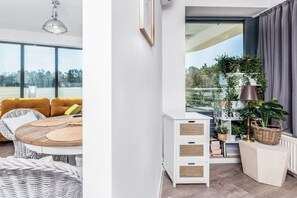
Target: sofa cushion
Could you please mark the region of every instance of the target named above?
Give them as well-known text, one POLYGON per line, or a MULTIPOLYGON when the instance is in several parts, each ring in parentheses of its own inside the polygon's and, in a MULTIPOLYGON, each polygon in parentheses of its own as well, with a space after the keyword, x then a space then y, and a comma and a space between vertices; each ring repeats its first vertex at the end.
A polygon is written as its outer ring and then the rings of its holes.
POLYGON ((10 99, 6 99, 2 100, 1 107, 1 115, 3 115, 7 112, 14 109, 24 108, 33 109, 43 114, 44 116, 49 117, 50 113, 50 100, 47 98, 8 98, 10 99))
POLYGON ((7 118, 3 118, 2 120, 10 130, 13 133, 15 133, 16 129, 25 124, 38 120, 32 111, 30 111, 24 115, 17 117, 7 118))
POLYGON ((70 108, 69 108, 66 110, 64 114, 66 115, 70 115, 77 114, 82 110, 82 106, 77 104, 72 105, 70 108))
POLYGON ((80 105, 82 105, 82 98, 53 98, 51 102, 51 116, 57 116, 64 115, 64 114, 71 106, 75 104, 80 105))

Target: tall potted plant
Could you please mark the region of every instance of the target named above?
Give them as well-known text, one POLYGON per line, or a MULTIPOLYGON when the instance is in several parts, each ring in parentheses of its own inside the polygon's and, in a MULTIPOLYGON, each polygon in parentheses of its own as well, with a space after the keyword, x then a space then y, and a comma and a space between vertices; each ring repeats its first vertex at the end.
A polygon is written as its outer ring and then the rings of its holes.
POLYGON ((284 116, 288 115, 288 111, 283 110, 283 106, 278 103, 278 99, 276 98, 271 99, 273 100, 267 101, 259 101, 256 105, 256 116, 261 119, 259 119, 260 126, 254 121, 252 122, 252 126, 254 130, 255 136, 255 138, 257 141, 265 144, 274 145, 278 144, 281 137, 282 130, 281 121, 285 121, 286 117, 284 116), (277 120, 280 124, 279 128, 274 126, 269 126, 269 121, 270 123, 271 119, 273 119, 277 120))

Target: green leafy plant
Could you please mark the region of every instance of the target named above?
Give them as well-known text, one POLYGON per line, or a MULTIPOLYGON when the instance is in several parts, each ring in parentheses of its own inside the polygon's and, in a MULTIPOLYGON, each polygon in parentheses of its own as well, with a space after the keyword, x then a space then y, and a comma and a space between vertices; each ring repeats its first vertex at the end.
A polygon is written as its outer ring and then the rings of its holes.
MULTIPOLYGON (((227 102, 226 111, 227 109, 227 115, 232 117, 231 101, 236 101, 238 97, 239 93, 239 79, 241 79, 243 84, 247 85, 251 83, 249 79, 253 79, 257 82, 260 99, 264 99, 264 94, 266 87, 266 81, 264 73, 263 65, 261 59, 255 56, 247 56, 239 57, 223 55, 215 59, 217 63, 215 66, 218 73, 215 84, 218 89, 217 94, 217 98, 220 98, 221 93, 225 93, 225 97, 227 102), (225 88, 225 92, 223 92, 224 86, 220 85, 220 80, 218 80, 223 78, 222 77, 226 80, 227 84, 225 88)), ((220 102, 218 100, 218 105, 220 102)))
POLYGON ((269 122, 272 118, 277 120, 280 121, 285 121, 286 119, 285 115, 288 115, 288 112, 284 110, 283 111, 283 106, 278 103, 278 99, 276 98, 271 99, 273 100, 267 101, 258 101, 257 105, 256 106, 256 112, 261 119, 260 122, 262 127, 268 127, 269 122))
POLYGON ((221 126, 223 125, 218 124, 215 129, 217 132, 217 133, 222 134, 227 134, 228 132, 228 128, 225 126, 221 126))
POLYGON ((217 62, 218 70, 221 71, 224 76, 228 75, 226 74, 229 73, 234 73, 238 70, 239 66, 239 61, 238 57, 233 57, 235 56, 229 57, 229 56, 225 54, 225 55, 220 56, 214 60, 218 61, 217 62))
POLYGON ((241 134, 241 127, 236 125, 231 125, 231 127, 232 135, 236 135, 237 136, 241 134))
POLYGON ((266 87, 267 82, 265 78, 264 68, 262 63, 261 59, 256 56, 242 56, 240 60, 240 71, 244 73, 244 78, 245 84, 250 84, 249 79, 250 78, 255 79, 258 85, 260 85, 258 88, 258 92, 260 96, 261 99, 264 99, 264 94, 266 87))

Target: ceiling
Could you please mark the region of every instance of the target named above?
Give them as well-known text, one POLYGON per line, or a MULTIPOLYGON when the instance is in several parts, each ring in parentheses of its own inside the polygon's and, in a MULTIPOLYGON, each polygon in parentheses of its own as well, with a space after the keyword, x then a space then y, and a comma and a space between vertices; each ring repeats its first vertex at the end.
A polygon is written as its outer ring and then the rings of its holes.
MULTIPOLYGON (((1 13, 0 22, 0 28, 6 29, 10 29, 37 32, 47 34, 41 27, 47 20, 51 19, 52 9, 53 6, 50 0, 1 0, 0 13, 1 13)), ((65 35, 71 36, 82 37, 82 0, 60 0, 60 4, 59 8, 58 19, 62 21, 66 26, 70 30, 65 35)))
MULTIPOLYGON (((213 0, 209 1, 199 0, 186 0, 186 17, 203 17, 210 18, 215 17, 219 18, 226 17, 255 17, 261 13, 271 8, 284 1, 285 0, 248 0, 250 1, 242 0, 213 0)), ((242 34, 243 29, 242 25, 238 24, 216 23, 218 24, 205 23, 201 23, 197 24, 193 23, 187 23, 186 26, 186 52, 198 51, 209 47, 233 37, 242 34)))
POLYGON ((197 51, 207 48, 221 42, 238 35, 243 33, 243 24, 241 23, 186 23, 186 29, 185 27, 186 37, 186 52, 190 52, 197 51))
POLYGON ((186 7, 186 16, 199 16, 206 17, 204 16, 217 17, 252 17, 261 12, 267 9, 266 7, 186 7))
POLYGON ((286 0, 247 0, 213 0, 209 1, 201 0, 185 0, 186 4, 186 16, 209 17, 255 17, 260 13, 269 9, 281 3, 286 0))

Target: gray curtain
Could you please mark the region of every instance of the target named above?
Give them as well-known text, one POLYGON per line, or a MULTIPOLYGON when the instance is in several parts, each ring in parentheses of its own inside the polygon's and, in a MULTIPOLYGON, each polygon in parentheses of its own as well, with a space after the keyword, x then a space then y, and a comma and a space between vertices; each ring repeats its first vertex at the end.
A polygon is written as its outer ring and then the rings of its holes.
POLYGON ((266 79, 268 80, 268 85, 265 94, 265 100, 269 100, 273 98, 278 98, 280 102, 289 113, 288 120, 282 124, 285 131, 292 132, 295 137, 297 137, 297 0, 288 0, 260 15, 259 20, 259 32, 258 55, 263 61, 266 79))

